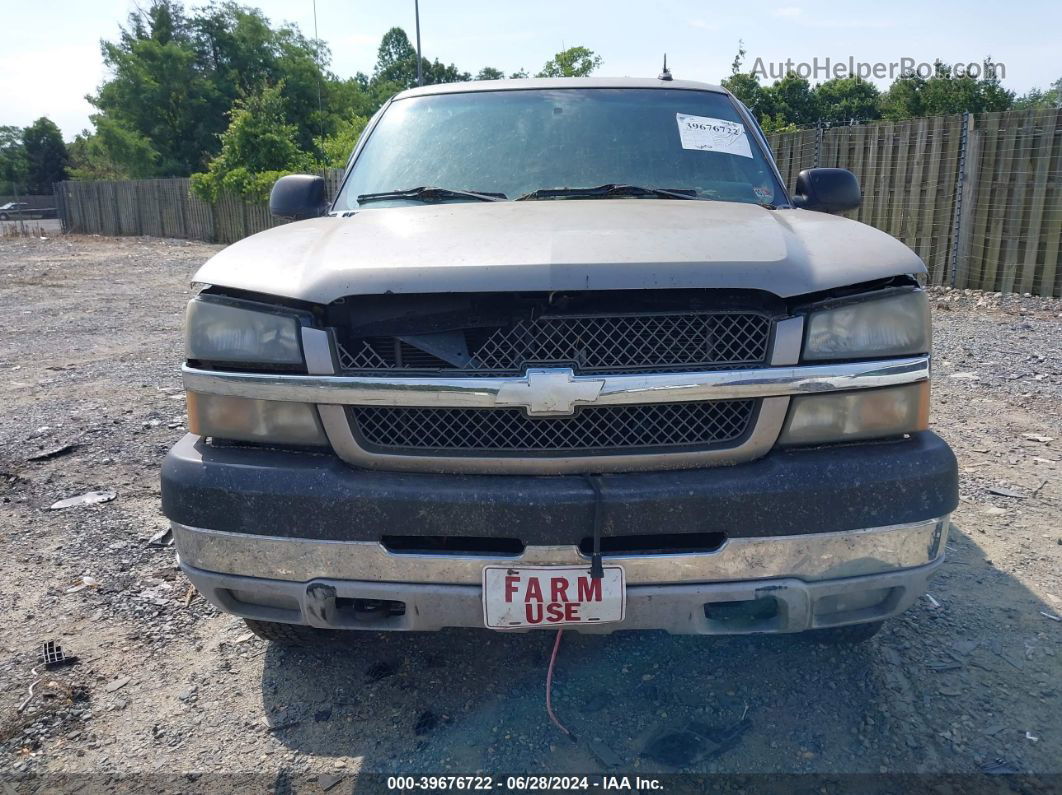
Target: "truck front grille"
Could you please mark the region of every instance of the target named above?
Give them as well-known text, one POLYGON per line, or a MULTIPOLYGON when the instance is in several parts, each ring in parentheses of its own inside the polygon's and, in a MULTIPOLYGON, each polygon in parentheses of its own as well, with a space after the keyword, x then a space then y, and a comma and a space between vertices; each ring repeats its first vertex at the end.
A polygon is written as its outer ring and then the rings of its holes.
POLYGON ((344 371, 373 372, 401 369, 446 371, 488 375, 519 375, 529 366, 568 366, 578 373, 618 373, 747 368, 763 365, 767 361, 772 322, 765 313, 736 311, 592 315, 558 315, 516 320, 504 326, 466 328, 441 338, 437 335, 339 338, 339 364, 344 371))
POLYGON ((596 451, 649 453, 659 449, 706 449, 735 446, 749 433, 759 400, 732 400, 688 403, 669 403, 626 406, 584 406, 571 417, 529 418, 522 409, 475 409, 350 406, 347 410, 353 432, 364 450, 409 455, 476 454, 589 454, 596 451))

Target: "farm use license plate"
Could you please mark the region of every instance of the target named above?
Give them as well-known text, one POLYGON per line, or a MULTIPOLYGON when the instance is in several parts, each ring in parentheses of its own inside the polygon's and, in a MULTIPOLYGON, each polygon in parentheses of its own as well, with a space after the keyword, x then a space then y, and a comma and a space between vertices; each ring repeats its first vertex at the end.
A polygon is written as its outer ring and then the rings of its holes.
POLYGON ((558 627, 623 621, 625 612, 625 587, 624 572, 621 566, 603 566, 603 579, 591 579, 589 566, 550 566, 528 567, 486 566, 483 571, 483 600, 485 624, 488 628, 505 629, 536 627, 558 627))

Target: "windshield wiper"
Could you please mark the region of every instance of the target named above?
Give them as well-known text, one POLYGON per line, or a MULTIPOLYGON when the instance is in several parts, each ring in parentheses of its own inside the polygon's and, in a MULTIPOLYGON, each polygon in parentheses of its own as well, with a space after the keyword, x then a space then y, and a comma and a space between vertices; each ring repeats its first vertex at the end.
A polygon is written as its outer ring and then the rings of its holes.
POLYGON ((432 201, 453 198, 469 198, 481 201, 501 201, 509 198, 503 193, 458 190, 434 186, 421 186, 407 189, 373 193, 359 194, 356 199, 359 204, 375 201, 402 199, 425 201, 432 201))
POLYGON ((698 197, 694 189, 669 189, 622 184, 611 183, 593 187, 561 188, 544 188, 519 196, 516 201, 560 198, 579 197, 604 198, 618 196, 643 197, 648 196, 663 198, 696 199, 705 197, 698 197))

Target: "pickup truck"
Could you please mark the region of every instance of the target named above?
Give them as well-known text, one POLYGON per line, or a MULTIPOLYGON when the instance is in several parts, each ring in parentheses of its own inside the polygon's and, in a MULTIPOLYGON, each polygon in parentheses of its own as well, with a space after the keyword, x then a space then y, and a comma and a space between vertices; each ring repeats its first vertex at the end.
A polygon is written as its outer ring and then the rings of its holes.
POLYGON ((473 82, 422 87, 396 95, 369 122, 331 199, 320 176, 291 174, 276 182, 269 202, 274 215, 293 220, 218 252, 194 277, 200 290, 187 306, 184 375, 190 431, 168 454, 162 468, 162 508, 171 522, 182 569, 203 595, 266 639, 299 643, 342 630, 432 630, 461 626, 507 631, 562 627, 590 633, 643 628, 694 634, 809 632, 823 640, 860 641, 917 600, 942 562, 957 491, 957 464, 949 447, 928 428, 931 328, 921 260, 897 239, 840 215, 861 202, 857 178, 843 169, 806 169, 788 191, 754 116, 722 87, 676 80, 583 78, 473 82))

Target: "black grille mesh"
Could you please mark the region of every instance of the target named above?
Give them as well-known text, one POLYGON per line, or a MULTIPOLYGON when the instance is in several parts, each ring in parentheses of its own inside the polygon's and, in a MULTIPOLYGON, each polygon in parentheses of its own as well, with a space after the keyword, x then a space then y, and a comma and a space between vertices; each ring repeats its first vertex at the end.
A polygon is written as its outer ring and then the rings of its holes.
POLYGON ((530 418, 520 409, 441 409, 353 406, 348 408, 350 420, 363 446, 372 449, 412 453, 476 452, 481 454, 523 452, 556 453, 602 450, 619 451, 671 447, 690 447, 703 448, 734 443, 745 435, 755 410, 756 400, 721 401, 621 406, 583 407, 570 417, 530 418))
POLYGON ((393 338, 360 338, 344 341, 339 348, 340 364, 344 370, 419 369, 442 369, 487 374, 520 374, 528 366, 571 366, 578 372, 640 372, 664 370, 751 368, 766 363, 771 326, 770 318, 752 312, 709 312, 701 313, 594 316, 551 316, 519 321, 508 327, 489 329, 469 329, 464 332, 471 358, 463 367, 457 367, 403 343, 396 345, 393 338))

